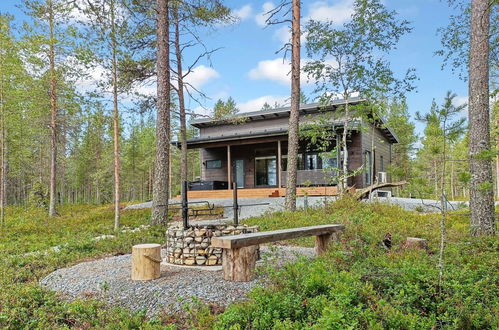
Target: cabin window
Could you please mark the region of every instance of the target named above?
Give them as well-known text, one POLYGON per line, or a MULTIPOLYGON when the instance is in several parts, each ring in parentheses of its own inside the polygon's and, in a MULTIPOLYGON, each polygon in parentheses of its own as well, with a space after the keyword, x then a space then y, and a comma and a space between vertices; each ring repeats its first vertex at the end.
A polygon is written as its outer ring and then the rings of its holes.
POLYGON ((305 169, 308 170, 313 170, 318 169, 318 154, 316 153, 307 153, 305 159, 305 169))
POLYGON ((222 168, 222 161, 220 160, 207 160, 206 163, 206 168, 209 169, 218 169, 222 168))
MULTIPOLYGON (((304 168, 303 155, 302 153, 298 153, 297 158, 297 169, 299 170, 303 170, 304 168)), ((281 165, 282 172, 283 171, 287 171, 287 160, 288 156, 286 155, 282 155, 281 160, 282 160, 281 165)))
POLYGON ((323 168, 326 169, 331 169, 333 170, 338 168, 338 166, 337 157, 323 157, 322 160, 323 168))

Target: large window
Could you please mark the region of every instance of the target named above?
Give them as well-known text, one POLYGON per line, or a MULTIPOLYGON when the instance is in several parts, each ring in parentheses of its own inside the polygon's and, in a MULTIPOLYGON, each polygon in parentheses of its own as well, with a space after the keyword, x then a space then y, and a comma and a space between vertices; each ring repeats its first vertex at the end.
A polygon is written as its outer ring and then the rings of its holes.
POLYGON ((338 168, 338 166, 337 157, 335 156, 333 157, 323 157, 322 160, 322 166, 324 169, 328 169, 333 170, 338 168))
POLYGON ((206 163, 206 168, 209 169, 220 169, 222 166, 222 161, 220 160, 207 160, 206 163))
MULTIPOLYGON (((297 163, 297 168, 298 170, 302 170, 304 169, 303 154, 299 153, 298 152, 297 163)), ((286 155, 282 155, 281 161, 282 159, 281 166, 282 171, 287 171, 288 156, 286 155)))
POLYGON ((318 163, 318 154, 316 153, 307 153, 305 157, 305 169, 308 170, 314 170, 319 168, 318 163))
POLYGON ((256 186, 275 186, 277 183, 277 175, 276 156, 268 156, 264 157, 255 157, 255 180, 256 186))

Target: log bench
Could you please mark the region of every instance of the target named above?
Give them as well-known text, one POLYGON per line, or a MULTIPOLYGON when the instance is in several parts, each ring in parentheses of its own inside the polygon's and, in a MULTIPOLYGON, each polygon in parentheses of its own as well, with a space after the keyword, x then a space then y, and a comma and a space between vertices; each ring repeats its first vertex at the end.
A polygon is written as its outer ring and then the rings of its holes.
POLYGON ((331 224, 329 225, 321 225, 262 232, 216 237, 212 237, 211 242, 212 247, 223 249, 222 258, 223 275, 225 280, 232 281, 249 281, 253 279, 257 257, 259 244, 274 242, 309 236, 316 236, 315 245, 315 251, 317 255, 324 253, 333 239, 338 240, 339 234, 345 230, 345 226, 340 224, 331 224))

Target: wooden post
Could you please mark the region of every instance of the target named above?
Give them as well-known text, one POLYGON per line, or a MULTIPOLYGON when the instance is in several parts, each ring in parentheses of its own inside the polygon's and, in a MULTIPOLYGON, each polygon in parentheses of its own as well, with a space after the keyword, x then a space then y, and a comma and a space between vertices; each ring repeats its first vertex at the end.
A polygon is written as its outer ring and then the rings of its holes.
POLYGON ((316 255, 320 255, 326 253, 328 249, 333 238, 333 234, 327 233, 329 234, 318 235, 316 236, 315 247, 315 251, 316 255))
POLYGON ((278 188, 281 188, 281 149, 281 142, 279 139, 277 142, 277 182, 278 188))
POLYGON ((232 177, 231 173, 232 169, 231 154, 231 150, 230 145, 227 145, 227 174, 228 190, 230 190, 231 189, 232 177))
POLYGON ((253 245, 251 246, 233 249, 223 249, 222 260, 223 271, 224 279, 228 281, 233 281, 244 282, 251 281, 254 277, 254 271, 258 255, 258 245, 253 245))
POLYGON ((161 250, 160 252, 161 244, 140 244, 132 247, 132 272, 131 276, 132 280, 153 280, 159 278, 160 276, 161 250))

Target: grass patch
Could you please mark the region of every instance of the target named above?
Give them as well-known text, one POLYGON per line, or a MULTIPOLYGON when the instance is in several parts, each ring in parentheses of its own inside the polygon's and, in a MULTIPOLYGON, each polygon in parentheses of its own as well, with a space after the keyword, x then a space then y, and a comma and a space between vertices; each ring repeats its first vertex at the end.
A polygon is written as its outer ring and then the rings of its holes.
MULTIPOLYGON (((82 261, 106 256, 129 253, 132 245, 146 242, 151 243, 164 243, 164 229, 159 225, 134 233, 114 233, 113 228, 113 206, 73 205, 58 208, 61 216, 48 219, 44 210, 13 207, 7 209, 7 223, 0 233, 0 314, 0 328, 38 328, 42 329, 71 327, 82 328, 160 328, 161 322, 156 319, 146 319, 145 313, 133 313, 121 308, 109 306, 95 300, 80 300, 73 302, 68 302, 58 298, 54 293, 38 287, 38 281, 51 272, 59 268, 68 266, 82 261), (104 234, 114 234, 116 238, 94 242, 92 238, 104 234), (47 251, 47 253, 24 255, 26 252, 47 251), (61 246, 60 252, 51 251, 50 247, 61 246)), ((150 210, 131 210, 122 212, 122 226, 135 227, 150 222, 150 210)))

